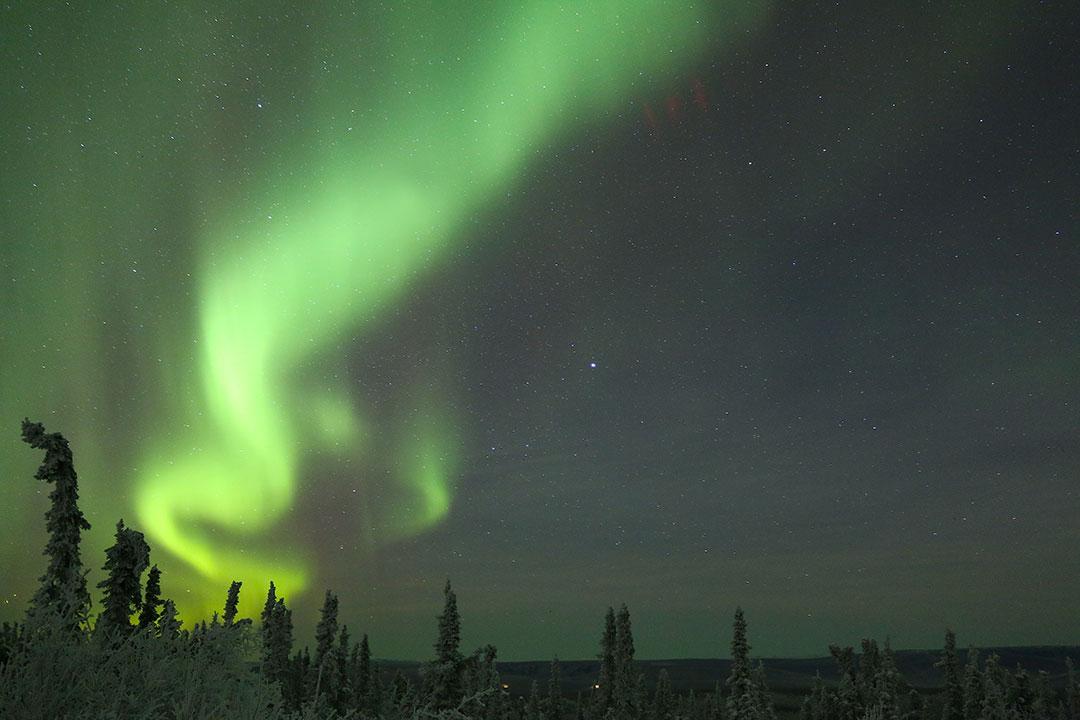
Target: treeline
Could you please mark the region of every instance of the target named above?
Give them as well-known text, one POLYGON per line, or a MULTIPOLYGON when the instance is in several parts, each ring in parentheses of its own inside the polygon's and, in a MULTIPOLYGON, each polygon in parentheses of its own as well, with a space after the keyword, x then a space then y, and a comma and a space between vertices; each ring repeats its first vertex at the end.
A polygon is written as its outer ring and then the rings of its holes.
POLYGON ((808 720, 1080 720, 1080 685, 1068 661, 1065 691, 1054 691, 1045 671, 1032 678, 1023 669, 1005 670, 995 654, 983 661, 973 649, 961 668, 953 632, 947 631, 939 665, 945 682, 944 692, 922 695, 898 673, 888 641, 864 640, 858 653, 851 647, 829 647, 839 671, 839 681, 826 686, 819 675, 798 709, 779 709, 767 685, 763 663, 751 661, 743 610, 734 611, 730 673, 708 693, 676 694, 664 669, 651 688, 634 663, 634 643, 628 608, 608 609, 601 634, 597 681, 574 697, 565 697, 558 658, 553 659, 547 688, 534 681, 527 697, 511 696, 499 677, 496 648, 488 645, 467 655, 460 648, 460 617, 453 588, 446 582, 432 659, 422 664, 418 679, 397 671, 389 680, 374 659, 367 634, 356 640, 338 620, 338 597, 327 591, 315 633, 313 648, 294 649, 292 612, 271 582, 258 624, 236 615, 242 583, 233 582, 226 594, 223 612, 185 629, 173 602, 162 595, 161 576, 143 534, 118 521, 114 543, 106 552, 100 612, 94 617, 80 553, 81 532, 91 527, 79 509, 77 478, 69 445, 59 433, 47 434, 41 424, 23 421, 22 439, 46 455, 35 477, 53 485, 46 518, 48 566, 21 622, 0 627, 0 719, 247 718, 254 720, 427 720, 770 720, 796 716, 808 720))

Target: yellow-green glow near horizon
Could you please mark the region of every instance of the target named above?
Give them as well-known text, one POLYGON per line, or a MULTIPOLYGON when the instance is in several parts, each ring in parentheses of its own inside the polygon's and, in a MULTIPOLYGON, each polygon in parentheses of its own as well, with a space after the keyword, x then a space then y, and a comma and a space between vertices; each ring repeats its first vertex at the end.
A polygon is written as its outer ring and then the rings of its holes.
MULTIPOLYGON (((423 12, 403 7, 308 15, 319 34, 303 67, 294 68, 309 91, 292 115, 282 109, 288 98, 252 101, 247 111, 294 125, 266 131, 244 156, 253 166, 223 182, 212 170, 221 153, 186 139, 192 185, 200 220, 192 224, 191 291, 179 312, 156 327, 155 364, 139 358, 144 406, 133 459, 132 498, 137 521, 173 582, 182 579, 174 593, 184 617, 203 617, 220 605, 229 581, 243 580, 245 611, 255 610, 270 579, 287 598, 305 589, 313 576, 313 556, 287 525, 301 486, 318 486, 318 477, 305 475, 305 462, 314 451, 347 459, 391 452, 395 501, 374 509, 364 542, 398 541, 435 526, 451 510, 461 457, 449 407, 456 389, 450 377, 428 377, 426 393, 412 398, 416 411, 391 448, 373 446, 371 422, 355 391, 326 367, 342 361, 343 348, 357 343, 459 243, 466 243, 465 220, 497 202, 550 144, 612 115, 701 55, 764 16, 764 3, 736 2, 705 6, 692 3, 605 0, 579 3, 472 3, 423 12)), ((157 130, 158 104, 207 96, 208 77, 259 43, 240 41, 255 16, 224 8, 218 16, 182 15, 154 20, 155 27, 176 23, 183 29, 161 58, 168 86, 132 75, 121 85, 146 105, 147 128, 157 130)), ((227 83, 219 82, 204 122, 212 124, 227 107, 227 83)), ((103 388, 110 380, 94 368, 78 369, 75 384, 103 388)), ((225 129, 225 143, 248 137, 225 129)), ((132 118, 133 143, 143 137, 132 118)), ((284 60, 262 61, 266 72, 284 60)), ((78 261, 92 266, 92 251, 78 261)))

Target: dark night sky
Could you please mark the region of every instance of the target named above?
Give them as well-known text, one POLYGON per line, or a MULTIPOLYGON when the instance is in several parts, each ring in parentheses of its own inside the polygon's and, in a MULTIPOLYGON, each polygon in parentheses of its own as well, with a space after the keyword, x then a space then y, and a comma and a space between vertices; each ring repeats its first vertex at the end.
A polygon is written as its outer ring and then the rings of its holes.
MULTIPOLYGON (((194 617, 222 604, 230 578, 244 579, 249 608, 260 603, 266 576, 283 581, 301 633, 310 633, 325 587, 340 595, 343 620, 383 657, 428 658, 447 575, 458 591, 466 649, 493 642, 504 660, 594 656, 607 606, 629 605, 640 658, 726 656, 734 606, 744 607, 755 655, 825 655, 828 645, 890 635, 894 648, 938 647, 946 625, 974 645, 1079 644, 1080 294, 1080 29, 1076 14, 1049 3, 967 2, 866 10, 842 4, 785 2, 689 9, 706 35, 663 61, 612 50, 603 32, 570 49, 640 74, 572 64, 563 85, 538 45, 516 69, 497 49, 518 21, 532 32, 558 11, 493 21, 364 8, 348 17, 265 4, 87 15, 27 6, 2 10, 0 72, 0 354, 0 564, 5 618, 17 615, 43 569, 45 490, 31 478, 40 457, 17 440, 24 415, 71 439, 91 532, 83 551, 95 583, 117 517, 144 531, 164 572, 163 587, 194 617), (503 76, 530 113, 499 115, 494 87, 503 76), (534 69, 558 93, 553 99, 524 87, 534 69), (445 119, 475 109, 490 133, 445 119), (460 75, 438 75, 443 56, 461 61, 460 75)), ((623 17, 623 29, 680 48, 681 34, 623 17)))

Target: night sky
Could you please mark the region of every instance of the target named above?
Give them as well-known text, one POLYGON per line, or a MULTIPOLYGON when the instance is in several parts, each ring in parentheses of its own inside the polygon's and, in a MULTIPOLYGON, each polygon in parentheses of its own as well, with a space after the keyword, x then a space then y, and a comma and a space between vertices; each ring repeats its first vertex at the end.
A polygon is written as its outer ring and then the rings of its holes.
POLYGON ((321 3, 319 9, 245 0, 221 3, 13 3, 0 12, 0 618, 17 618, 43 570, 48 486, 32 478, 42 456, 18 440, 24 416, 71 440, 87 520, 83 554, 95 584, 118 518, 146 534, 164 586, 189 623, 222 606, 230 580, 242 580, 246 614, 256 614, 272 578, 295 614, 299 645, 307 644, 326 588, 334 590, 352 635, 368 632, 376 657, 428 659, 447 576, 459 595, 465 650, 492 642, 503 659, 592 658, 608 605, 629 605, 638 658, 726 657, 735 605, 745 609, 755 656, 826 655, 827 645, 889 635, 895 648, 939 647, 947 625, 963 645, 1080 644, 1080 24, 1064 3, 980 2, 873 4, 802 2, 467 2, 429 13, 382 3, 321 3))

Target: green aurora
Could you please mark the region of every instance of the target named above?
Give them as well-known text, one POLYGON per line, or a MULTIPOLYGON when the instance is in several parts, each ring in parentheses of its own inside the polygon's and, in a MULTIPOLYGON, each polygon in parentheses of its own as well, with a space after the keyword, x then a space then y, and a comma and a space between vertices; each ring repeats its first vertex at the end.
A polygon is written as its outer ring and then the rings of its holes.
MULTIPOLYGON (((390 452, 391 479, 366 494, 367 529, 356 532, 368 551, 435 526, 452 507, 460 444, 448 415, 454 402, 453 374, 435 364, 415 372, 409 410, 398 417, 391 448, 377 445, 369 428, 371 411, 342 381, 343 347, 357 343, 462 242, 466 220, 496 201, 555 137, 603 119, 701 54, 735 41, 767 16, 764 3, 730 2, 717 6, 608 0, 584 3, 475 3, 422 13, 404 8, 355 11, 352 4, 276 12, 261 3, 154 5, 137 10, 22 7, 9 13, 4 38, 5 67, 23 65, 4 79, 4 96, 21 100, 11 120, 29 140, 6 162, 5 195, 30 193, 33 203, 6 206, 8 231, 36 239, 0 248, 21 281, 6 288, 5 372, 0 405, 72 438, 92 530, 86 555, 91 567, 119 515, 145 532, 184 617, 199 618, 218 608, 230 580, 245 582, 244 612, 254 613, 271 578, 286 598, 313 588, 313 555, 291 523, 298 487, 313 456, 354 460, 390 452)), ((23 485, 8 482, 2 498, 28 533, 39 523, 23 485)), ((39 460, 17 444, 16 423, 9 422, 0 451, 20 469, 39 460)), ((22 550, 4 547, 5 567, 22 550)))

